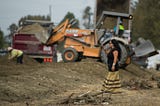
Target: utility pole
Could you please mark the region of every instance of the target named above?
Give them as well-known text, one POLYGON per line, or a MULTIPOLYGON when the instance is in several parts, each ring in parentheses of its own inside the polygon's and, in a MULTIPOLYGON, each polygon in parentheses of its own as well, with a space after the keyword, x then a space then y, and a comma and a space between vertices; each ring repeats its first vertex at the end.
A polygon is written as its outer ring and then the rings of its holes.
POLYGON ((93 20, 94 28, 96 28, 96 22, 97 24, 96 20, 97 22, 96 16, 97 18, 97 0, 95 0, 95 4, 94 11, 93 20))
POLYGON ((49 10, 50 22, 52 18, 52 7, 53 6, 49 5, 49 10))

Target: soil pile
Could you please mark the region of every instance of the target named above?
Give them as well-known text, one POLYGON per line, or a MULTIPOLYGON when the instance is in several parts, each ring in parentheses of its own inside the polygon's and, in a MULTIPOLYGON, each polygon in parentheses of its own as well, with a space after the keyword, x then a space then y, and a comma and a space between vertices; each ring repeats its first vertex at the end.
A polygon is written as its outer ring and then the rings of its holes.
POLYGON ((24 26, 20 29, 19 28, 18 33, 27 34, 34 34, 37 39, 43 43, 47 43, 46 42, 48 38, 48 34, 49 35, 47 31, 47 29, 43 28, 40 24, 36 23, 35 24, 24 26))
MULTIPOLYGON (((24 64, 20 65, 15 63, 15 61, 7 62, 7 56, 5 56, 0 58, 0 105, 4 106, 15 105, 24 106, 28 105, 45 106, 56 106, 56 103, 60 101, 74 93, 75 95, 79 95, 83 94, 87 92, 96 92, 100 90, 107 71, 105 64, 100 63, 93 59, 86 59, 80 62, 68 63, 43 63, 41 64, 30 58, 26 56, 24 58, 24 64)), ((121 106, 138 101, 137 95, 141 97, 144 101, 148 95, 153 95, 155 98, 148 100, 151 104, 160 97, 155 94, 160 93, 160 91, 157 85, 158 85, 159 76, 157 71, 141 69, 140 67, 134 64, 130 64, 125 70, 121 69, 120 72, 123 87, 124 94, 112 95, 116 99, 111 101, 113 105, 120 102, 121 106), (142 89, 149 89, 149 91, 145 91, 142 89), (150 91, 152 93, 147 93, 150 91), (131 101, 134 99, 136 101, 131 101)), ((160 102, 156 101, 158 102, 154 102, 154 106, 160 102)), ((90 106, 93 104, 84 104, 90 106)), ((139 102, 136 103, 139 104, 139 102)), ((101 104, 96 104, 99 105, 101 104)), ((132 105, 134 104, 129 104, 132 105)))
MULTIPOLYGON (((6 56, 0 56, 0 65, 6 65, 11 66, 14 65, 12 66, 16 65, 16 59, 10 60, 8 60, 8 55, 4 55, 6 56)), ((31 65, 38 64, 38 63, 35 59, 31 58, 26 55, 23 56, 23 61, 25 65, 31 65)))

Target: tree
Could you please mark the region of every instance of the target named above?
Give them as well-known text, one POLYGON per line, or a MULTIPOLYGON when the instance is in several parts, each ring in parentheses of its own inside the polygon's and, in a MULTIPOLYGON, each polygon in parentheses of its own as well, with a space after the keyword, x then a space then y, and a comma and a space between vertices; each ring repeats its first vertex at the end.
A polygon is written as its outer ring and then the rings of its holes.
POLYGON ((153 43, 156 46, 154 47, 160 48, 160 39, 159 41, 160 33, 160 22, 159 18, 160 16, 159 12, 160 14, 160 8, 159 10, 160 5, 160 1, 158 0, 139 0, 139 4, 138 2, 136 9, 134 13, 133 26, 133 34, 135 38, 135 39, 139 37, 142 37, 146 39, 150 39, 153 43))
POLYGON ((4 34, 1 30, 0 28, 0 48, 1 50, 4 46, 5 41, 4 38, 4 34))
POLYGON ((72 20, 73 18, 76 22, 73 26, 72 24, 72 28, 79 28, 79 20, 75 18, 74 14, 70 12, 68 12, 65 16, 60 23, 64 22, 66 19, 72 20))
POLYGON ((93 14, 91 11, 91 7, 87 6, 84 11, 83 16, 84 23, 83 24, 86 29, 88 29, 92 26, 94 25, 91 25, 91 17, 93 14))
POLYGON ((13 23, 9 26, 8 31, 9 29, 11 35, 12 34, 18 29, 18 26, 14 23, 13 23))
POLYGON ((12 23, 9 27, 8 29, 10 33, 9 32, 9 36, 8 34, 7 37, 8 43, 11 43, 11 40, 13 35, 16 31, 18 28, 18 26, 14 23, 12 23))

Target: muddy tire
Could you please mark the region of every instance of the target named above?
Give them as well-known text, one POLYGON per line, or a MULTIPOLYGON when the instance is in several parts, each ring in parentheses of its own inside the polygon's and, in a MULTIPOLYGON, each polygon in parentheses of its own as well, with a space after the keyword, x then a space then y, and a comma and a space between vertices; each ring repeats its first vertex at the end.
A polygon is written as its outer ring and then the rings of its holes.
POLYGON ((74 48, 68 47, 70 48, 66 48, 62 53, 62 58, 64 62, 74 62, 78 60, 78 53, 74 48))
POLYGON ((128 48, 124 45, 120 43, 119 43, 121 50, 121 58, 119 63, 120 67, 124 68, 128 65, 126 63, 128 56, 128 52, 129 54, 128 48))
MULTIPOLYGON (((120 43, 119 44, 122 52, 121 53, 121 58, 119 64, 121 68, 125 68, 127 66, 125 62, 126 62, 128 56, 128 52, 127 47, 124 47, 126 46, 120 43)), ((102 48, 101 52, 100 56, 101 54, 101 61, 106 64, 107 64, 108 59, 106 54, 104 50, 102 48)), ((107 42, 104 46, 105 48, 109 47, 109 45, 107 42)))
POLYGON ((106 54, 104 50, 102 49, 100 54, 101 60, 103 63, 107 64, 108 59, 106 54))

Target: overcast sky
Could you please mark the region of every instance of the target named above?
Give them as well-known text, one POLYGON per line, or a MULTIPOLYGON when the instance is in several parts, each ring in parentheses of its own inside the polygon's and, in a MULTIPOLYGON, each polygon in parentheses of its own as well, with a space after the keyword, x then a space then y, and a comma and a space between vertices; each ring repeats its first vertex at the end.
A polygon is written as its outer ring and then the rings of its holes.
POLYGON ((52 22, 56 23, 60 22, 67 13, 68 11, 74 13, 75 17, 81 21, 83 12, 85 8, 85 7, 90 6, 92 12, 94 11, 95 1, 96 0, 0 0, 0 26, 1 30, 6 34, 4 35, 8 34, 7 28, 13 23, 17 24, 19 19, 22 17, 29 15, 48 15, 49 13, 49 6, 51 6, 52 18, 52 22))

